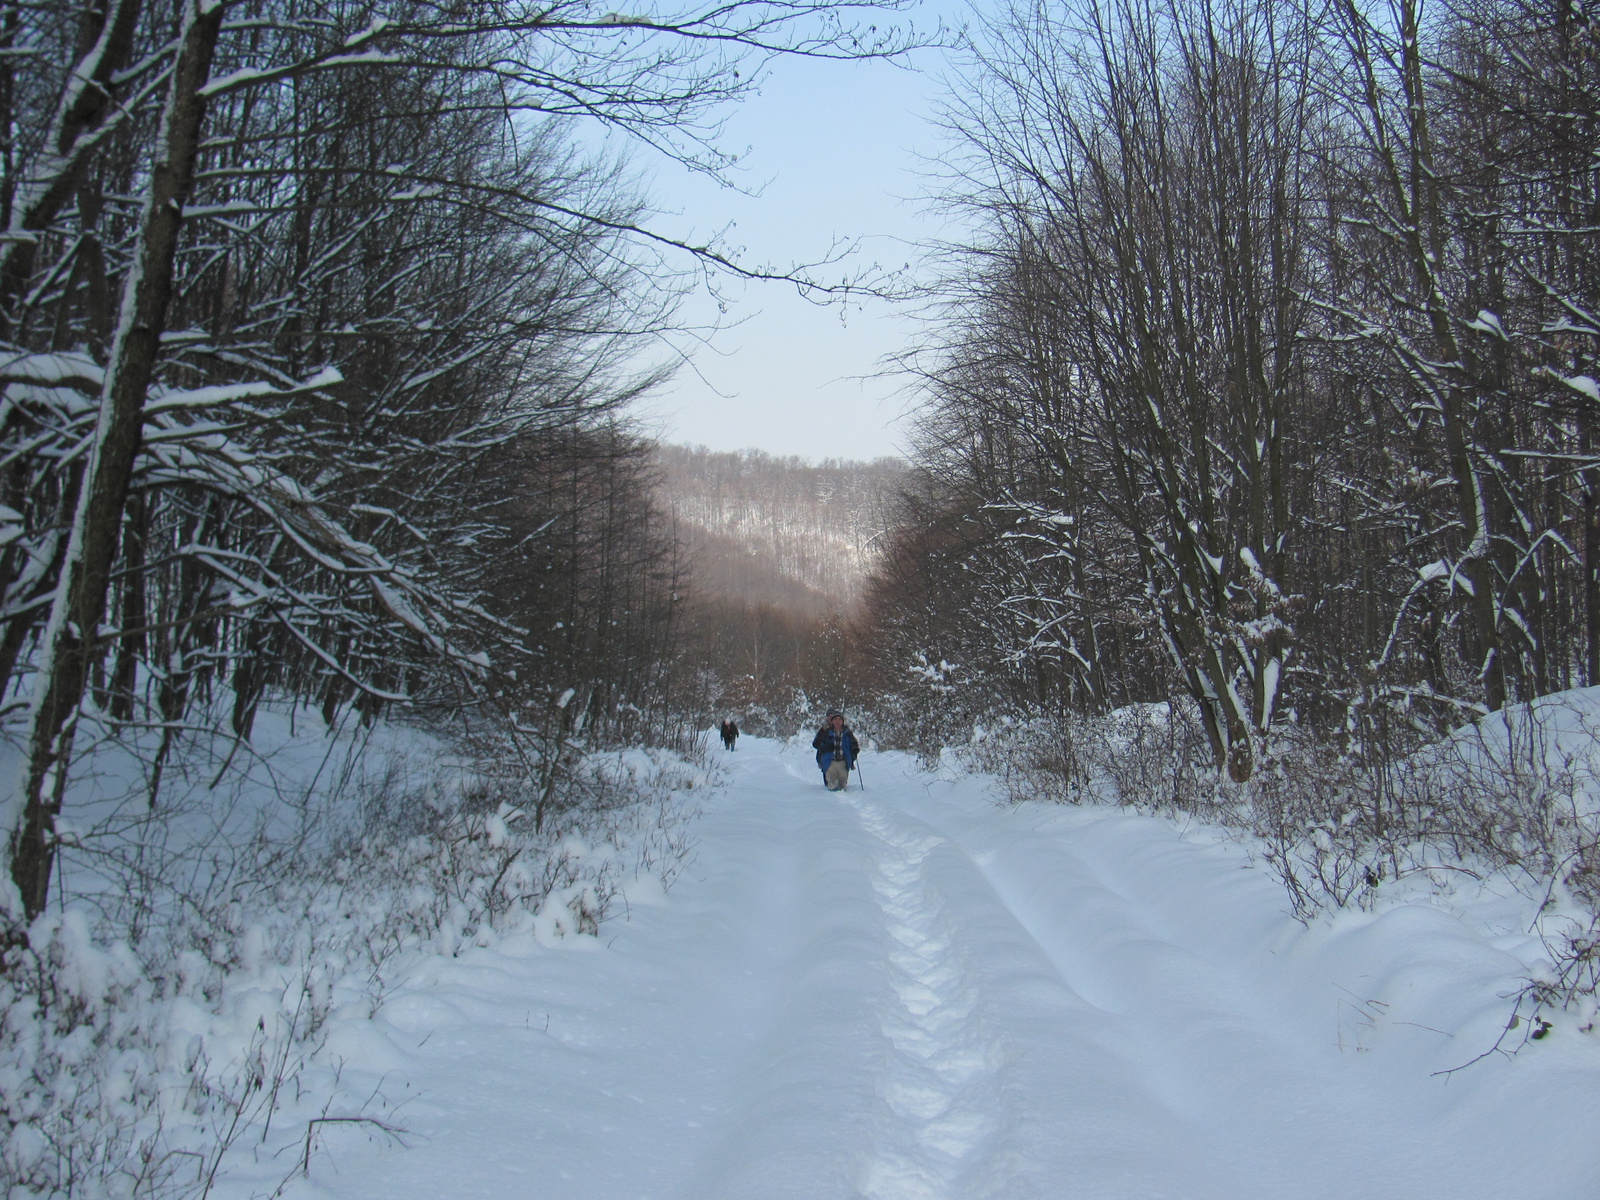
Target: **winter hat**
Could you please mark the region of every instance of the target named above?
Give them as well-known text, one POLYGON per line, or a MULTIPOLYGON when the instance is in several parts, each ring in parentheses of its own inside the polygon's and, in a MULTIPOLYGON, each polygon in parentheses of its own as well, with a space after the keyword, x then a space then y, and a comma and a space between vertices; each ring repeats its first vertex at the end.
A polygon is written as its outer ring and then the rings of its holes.
POLYGON ((843 718, 845 714, 840 710, 835 708, 833 709, 829 709, 826 716, 826 719, 831 721, 832 718, 837 717, 843 718))

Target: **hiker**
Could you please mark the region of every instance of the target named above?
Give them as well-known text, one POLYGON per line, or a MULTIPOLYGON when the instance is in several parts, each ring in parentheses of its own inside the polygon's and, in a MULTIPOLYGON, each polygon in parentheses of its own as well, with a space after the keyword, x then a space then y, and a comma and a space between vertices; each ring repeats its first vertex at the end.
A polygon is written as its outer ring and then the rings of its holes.
POLYGON ((827 713, 827 722, 818 732, 813 741, 813 747, 817 752, 817 763, 823 774, 825 786, 830 790, 843 790, 847 786, 849 773, 854 767, 859 751, 859 745, 853 733, 845 723, 844 715, 841 710, 833 709, 827 713))
POLYGON ((733 750, 739 734, 738 726, 732 718, 728 718, 721 723, 720 734, 725 750, 733 750))

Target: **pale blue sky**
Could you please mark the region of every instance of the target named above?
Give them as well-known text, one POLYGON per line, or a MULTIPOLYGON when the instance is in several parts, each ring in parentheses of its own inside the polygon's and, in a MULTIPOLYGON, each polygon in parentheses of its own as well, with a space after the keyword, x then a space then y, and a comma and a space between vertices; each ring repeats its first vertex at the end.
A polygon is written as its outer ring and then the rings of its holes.
MULTIPOLYGON (((838 239, 860 243, 857 259, 895 268, 916 260, 916 244, 937 228, 921 202, 923 157, 938 152, 939 135, 928 120, 938 95, 939 53, 928 51, 913 59, 923 73, 875 62, 778 61, 762 89, 731 113, 724 146, 747 153, 739 178, 761 193, 751 197, 665 166, 655 170, 652 199, 671 214, 654 223, 665 232, 702 238, 730 224, 726 239, 750 265, 816 260, 838 239)), ((644 404, 640 412, 666 440, 728 450, 749 448, 808 457, 870 458, 900 451, 909 397, 899 379, 873 378, 885 356, 900 351, 914 331, 913 321, 886 302, 852 303, 847 310, 805 301, 786 283, 736 284, 721 285, 730 303, 724 326, 661 393, 644 404)), ((708 324, 717 317, 714 303, 701 293, 686 308, 691 320, 708 324)), ((919 24, 937 20, 931 5, 914 15, 919 24)))

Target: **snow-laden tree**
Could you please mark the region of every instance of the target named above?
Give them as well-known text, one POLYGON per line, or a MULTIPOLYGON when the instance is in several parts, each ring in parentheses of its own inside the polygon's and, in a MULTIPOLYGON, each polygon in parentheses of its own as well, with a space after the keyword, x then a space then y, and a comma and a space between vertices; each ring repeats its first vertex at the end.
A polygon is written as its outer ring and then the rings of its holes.
MULTIPOLYGON (((963 289, 977 294, 961 317, 978 323, 989 382, 970 395, 1004 425, 1024 429, 1037 446, 1033 495, 997 483, 985 489, 985 503, 1009 512, 1043 558, 1074 564, 1063 576, 1092 571, 1085 531, 1108 521, 1136 572, 1144 610, 1201 710, 1218 762, 1242 780, 1253 771, 1254 743, 1271 723, 1293 645, 1289 439, 1301 414, 1323 402, 1308 371, 1311 271, 1307 228, 1316 218, 1311 30, 1298 14, 1282 7, 1198 2, 1096 6, 1015 5, 996 20, 973 50, 973 80, 950 113, 961 169, 959 204, 983 229, 963 289)), ((1074 644, 1088 669, 1103 595, 1069 582, 1064 588, 1012 595, 1003 608, 1026 610, 1038 629, 1080 626, 1074 644)), ((961 409, 969 393, 957 385, 948 402, 961 409)), ((958 352, 952 366, 971 374, 958 352)), ((951 372, 933 370, 943 388, 951 372)))
POLYGON ((1492 709, 1595 678, 1593 450, 1588 435, 1600 397, 1592 381, 1593 333, 1584 325, 1595 287, 1593 162, 1600 83, 1593 64, 1594 28, 1584 5, 1497 3, 1453 3, 1430 13, 1408 2, 1377 11, 1344 4, 1334 8, 1323 89, 1342 135, 1341 153, 1329 156, 1329 174, 1340 197, 1328 254, 1342 269, 1322 298, 1345 335, 1378 351, 1355 384, 1380 399, 1372 418, 1390 432, 1386 467, 1367 467, 1373 512, 1403 513, 1408 535, 1394 557, 1410 580, 1395 605, 1378 670, 1420 630, 1436 663, 1438 625, 1454 630, 1468 686, 1452 685, 1437 668, 1430 684, 1492 709))
MULTIPOLYGON (((893 52, 899 44, 851 24, 856 4, 735 4, 617 14, 578 3, 538 5, 185 0, 171 8, 110 0, 6 6, 0 21, 0 203, 0 373, 6 470, 0 574, 0 668, 27 766, 7 790, 12 873, 26 917, 43 908, 55 850, 54 827, 85 697, 118 721, 154 721, 170 740, 198 695, 231 689, 234 729, 244 736, 264 689, 282 689, 334 711, 343 702, 495 700, 513 708, 538 683, 540 642, 521 622, 528 597, 509 585, 504 555, 576 520, 592 495, 518 508, 505 503, 559 437, 569 452, 616 464, 630 454, 601 435, 606 417, 656 378, 631 368, 643 343, 666 327, 682 267, 742 271, 716 247, 678 243, 651 230, 614 157, 577 150, 576 127, 587 121, 709 172, 728 165, 716 146, 719 106, 749 86, 771 53, 856 57, 893 52)), ((660 551, 601 541, 566 558, 620 578, 635 566, 657 581, 660 551)), ((645 528, 643 489, 614 491, 635 508, 602 524, 645 528)), ((659 583, 639 583, 653 603, 671 601, 659 583)))
MULTIPOLYGON (((1423 733, 1552 690, 1599 681, 1595 326, 1600 85, 1594 13, 1582 3, 1464 0, 1435 7, 1311 3, 1264 6, 1163 0, 1152 3, 1011 8, 983 35, 953 104, 950 201, 976 232, 951 248, 934 332, 918 361, 930 395, 923 468, 941 477, 948 513, 990 530, 966 554, 1009 575, 1008 601, 977 610, 1005 658, 1040 654, 1044 628, 1082 653, 1093 707, 1133 693, 1161 699, 1166 687, 1137 656, 1107 654, 1110 613, 1136 614, 1134 635, 1165 644, 1179 685, 1199 703, 1218 761, 1240 778, 1284 705, 1341 737, 1394 717, 1423 733), (1008 567, 986 541, 1031 548, 1008 567), (1032 605, 1033 629, 1006 627, 1032 605)), ((878 591, 880 608, 895 613, 893 589, 878 591)))

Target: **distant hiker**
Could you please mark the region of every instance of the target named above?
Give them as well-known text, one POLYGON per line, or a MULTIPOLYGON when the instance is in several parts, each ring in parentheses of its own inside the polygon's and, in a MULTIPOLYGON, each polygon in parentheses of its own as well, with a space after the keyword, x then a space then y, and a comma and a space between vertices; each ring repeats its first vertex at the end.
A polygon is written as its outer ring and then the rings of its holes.
POLYGON ((859 751, 859 745, 853 733, 845 723, 844 713, 834 708, 827 713, 827 722, 818 732, 813 741, 813 747, 817 752, 817 763, 823 774, 825 784, 829 790, 842 790, 847 786, 849 773, 854 767, 859 751))
POLYGON ((726 750, 733 750, 739 734, 739 728, 731 717, 721 722, 720 735, 726 750))

